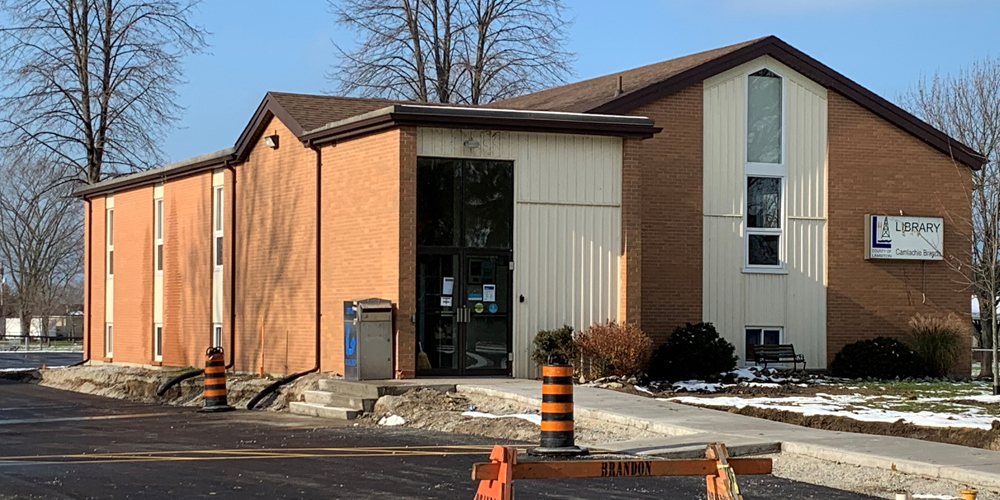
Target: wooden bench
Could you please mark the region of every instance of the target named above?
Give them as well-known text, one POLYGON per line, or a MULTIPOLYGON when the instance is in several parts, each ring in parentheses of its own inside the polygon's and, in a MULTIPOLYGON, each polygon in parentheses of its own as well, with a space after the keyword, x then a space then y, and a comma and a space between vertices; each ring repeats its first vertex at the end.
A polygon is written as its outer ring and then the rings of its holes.
POLYGON ((793 371, 798 363, 802 363, 802 369, 805 370, 806 366, 806 360, 802 354, 796 354, 792 344, 780 344, 778 345, 757 345, 753 346, 752 357, 757 365, 763 364, 765 369, 769 363, 784 363, 789 362, 793 363, 793 371))

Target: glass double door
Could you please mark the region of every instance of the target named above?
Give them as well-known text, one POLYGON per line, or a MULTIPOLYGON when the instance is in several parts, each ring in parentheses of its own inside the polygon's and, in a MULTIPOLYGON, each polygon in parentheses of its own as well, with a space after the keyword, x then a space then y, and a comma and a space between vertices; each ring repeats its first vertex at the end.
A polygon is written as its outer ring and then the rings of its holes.
POLYGON ((510 375, 511 336, 513 185, 513 163, 502 161, 420 158, 418 162, 417 221, 417 372, 424 375, 510 375))

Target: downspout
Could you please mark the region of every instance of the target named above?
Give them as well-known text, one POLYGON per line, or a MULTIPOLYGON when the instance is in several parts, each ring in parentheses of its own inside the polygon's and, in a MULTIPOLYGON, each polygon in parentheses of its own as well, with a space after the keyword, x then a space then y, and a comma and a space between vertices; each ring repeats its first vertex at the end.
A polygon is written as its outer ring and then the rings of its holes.
POLYGON ((261 400, 282 386, 310 373, 319 372, 321 365, 321 263, 321 252, 322 188, 322 155, 319 147, 310 142, 305 145, 316 152, 316 212, 315 216, 316 226, 315 302, 315 366, 308 370, 288 375, 267 386, 247 403, 247 410, 253 410, 261 400))
POLYGON ((92 248, 93 218, 93 208, 92 199, 86 199, 88 212, 87 251, 87 257, 88 269, 86 269, 86 297, 85 332, 87 348, 81 361, 74 363, 68 366, 77 366, 85 364, 90 360, 90 352, 92 348, 91 328, 92 316, 92 308, 93 292, 91 287, 93 271, 92 248))
POLYGON ((229 320, 230 328, 230 350, 229 348, 230 361, 224 368, 228 370, 233 368, 235 364, 236 328, 236 306, 235 302, 236 298, 236 248, 237 198, 237 179, 235 167, 227 160, 224 167, 229 170, 232 177, 231 200, 230 206, 231 216, 231 230, 230 245, 231 249, 230 262, 230 298, 229 302, 230 308, 230 316, 229 320))

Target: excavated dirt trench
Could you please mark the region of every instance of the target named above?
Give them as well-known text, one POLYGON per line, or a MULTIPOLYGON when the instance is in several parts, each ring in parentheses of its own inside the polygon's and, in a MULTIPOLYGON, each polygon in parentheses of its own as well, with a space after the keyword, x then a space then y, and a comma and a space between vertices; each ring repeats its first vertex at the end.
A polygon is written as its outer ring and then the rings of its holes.
POLYGON ((989 430, 974 428, 936 427, 920 426, 900 421, 891 423, 883 422, 868 422, 856 420, 848 417, 824 415, 806 416, 796 412, 752 407, 748 406, 740 409, 731 408, 727 412, 793 424, 811 428, 836 431, 910 438, 1000 451, 1000 421, 993 421, 993 428, 989 430))

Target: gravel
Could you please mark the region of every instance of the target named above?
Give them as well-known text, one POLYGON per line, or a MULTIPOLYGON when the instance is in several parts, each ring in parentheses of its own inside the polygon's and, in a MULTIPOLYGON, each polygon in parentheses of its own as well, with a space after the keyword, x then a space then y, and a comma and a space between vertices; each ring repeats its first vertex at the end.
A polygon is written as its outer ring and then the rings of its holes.
POLYGON ((897 492, 907 491, 913 494, 949 495, 960 499, 958 491, 971 486, 979 491, 978 500, 1000 500, 1000 494, 970 485, 906 474, 894 471, 850 465, 788 454, 767 455, 773 460, 773 475, 797 481, 866 494, 881 498, 894 499, 897 492))

